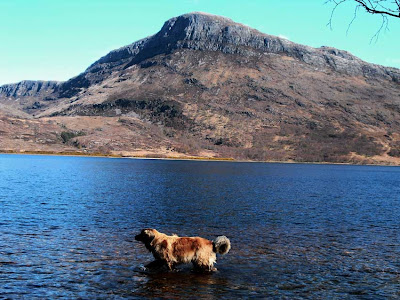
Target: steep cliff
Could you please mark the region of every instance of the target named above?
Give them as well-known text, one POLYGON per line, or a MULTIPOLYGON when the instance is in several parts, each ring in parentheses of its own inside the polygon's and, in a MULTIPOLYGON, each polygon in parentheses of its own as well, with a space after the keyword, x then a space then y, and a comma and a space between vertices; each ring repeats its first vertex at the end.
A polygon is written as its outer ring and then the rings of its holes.
POLYGON ((0 104, 7 106, 9 112, 14 111, 16 114, 18 110, 25 112, 34 114, 38 110, 42 110, 51 105, 53 101, 57 100, 58 96, 56 95, 60 82, 52 81, 34 81, 27 80, 17 83, 0 86, 0 104))

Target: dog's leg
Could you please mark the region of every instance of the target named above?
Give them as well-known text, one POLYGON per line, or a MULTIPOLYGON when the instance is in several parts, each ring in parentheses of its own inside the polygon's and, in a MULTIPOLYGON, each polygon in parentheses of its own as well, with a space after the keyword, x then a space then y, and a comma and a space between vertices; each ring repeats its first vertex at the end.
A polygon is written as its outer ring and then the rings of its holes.
POLYGON ((175 264, 173 262, 169 261, 167 261, 167 264, 170 271, 174 270, 175 268, 175 264))
POLYGON ((217 271, 217 267, 216 269, 213 265, 201 264, 197 263, 199 262, 193 262, 194 270, 194 271, 199 272, 206 272, 217 271))
POLYGON ((161 260, 155 260, 155 261, 148 263, 150 264, 145 265, 146 268, 150 270, 156 270, 161 268, 166 265, 165 261, 161 260))
POLYGON ((216 263, 216 257, 215 253, 207 254, 205 256, 204 252, 203 255, 198 255, 195 260, 192 261, 192 262, 194 266, 195 270, 205 272, 217 271, 217 268, 214 267, 214 263, 216 263))

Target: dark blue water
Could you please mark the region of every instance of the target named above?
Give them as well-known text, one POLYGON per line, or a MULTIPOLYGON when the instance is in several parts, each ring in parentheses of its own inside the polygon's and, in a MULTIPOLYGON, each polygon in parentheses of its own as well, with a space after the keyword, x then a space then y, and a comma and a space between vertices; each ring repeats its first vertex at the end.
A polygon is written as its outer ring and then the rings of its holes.
POLYGON ((290 299, 321 299, 332 298, 383 299, 400 298, 400 168, 391 167, 213 162, 146 160, 70 157, 0 155, 0 299, 38 299, 53 298, 111 299, 157 297, 176 299, 182 298, 231 299, 243 297, 290 299), (185 268, 175 273, 145 274, 139 271, 141 265, 151 261, 151 255, 132 238, 142 227, 152 227, 169 234, 200 236, 212 239, 219 235, 226 235, 231 239, 232 249, 226 256, 218 257, 218 272, 211 274, 196 274, 185 268))

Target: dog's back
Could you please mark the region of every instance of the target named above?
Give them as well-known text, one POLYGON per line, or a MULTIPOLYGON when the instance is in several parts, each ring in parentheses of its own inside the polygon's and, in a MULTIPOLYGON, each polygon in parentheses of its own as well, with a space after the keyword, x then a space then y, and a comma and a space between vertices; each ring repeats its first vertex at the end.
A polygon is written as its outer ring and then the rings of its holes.
POLYGON ((206 239, 199 237, 176 237, 171 240, 171 253, 174 259, 178 263, 188 263, 196 261, 201 257, 203 258, 213 256, 213 243, 206 239))

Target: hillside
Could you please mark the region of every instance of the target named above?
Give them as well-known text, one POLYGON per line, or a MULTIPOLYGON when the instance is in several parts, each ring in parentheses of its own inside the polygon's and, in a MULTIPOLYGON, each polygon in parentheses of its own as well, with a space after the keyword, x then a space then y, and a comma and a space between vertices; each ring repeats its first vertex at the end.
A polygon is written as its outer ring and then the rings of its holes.
POLYGON ((400 164, 400 70, 367 63, 345 51, 329 47, 313 48, 293 43, 287 40, 265 34, 226 18, 200 13, 191 13, 168 20, 157 34, 111 52, 98 60, 79 75, 65 82, 23 82, 0 87, 0 151, 40 151, 97 153, 163 157, 174 156, 231 157, 236 159, 296 161, 400 164))

